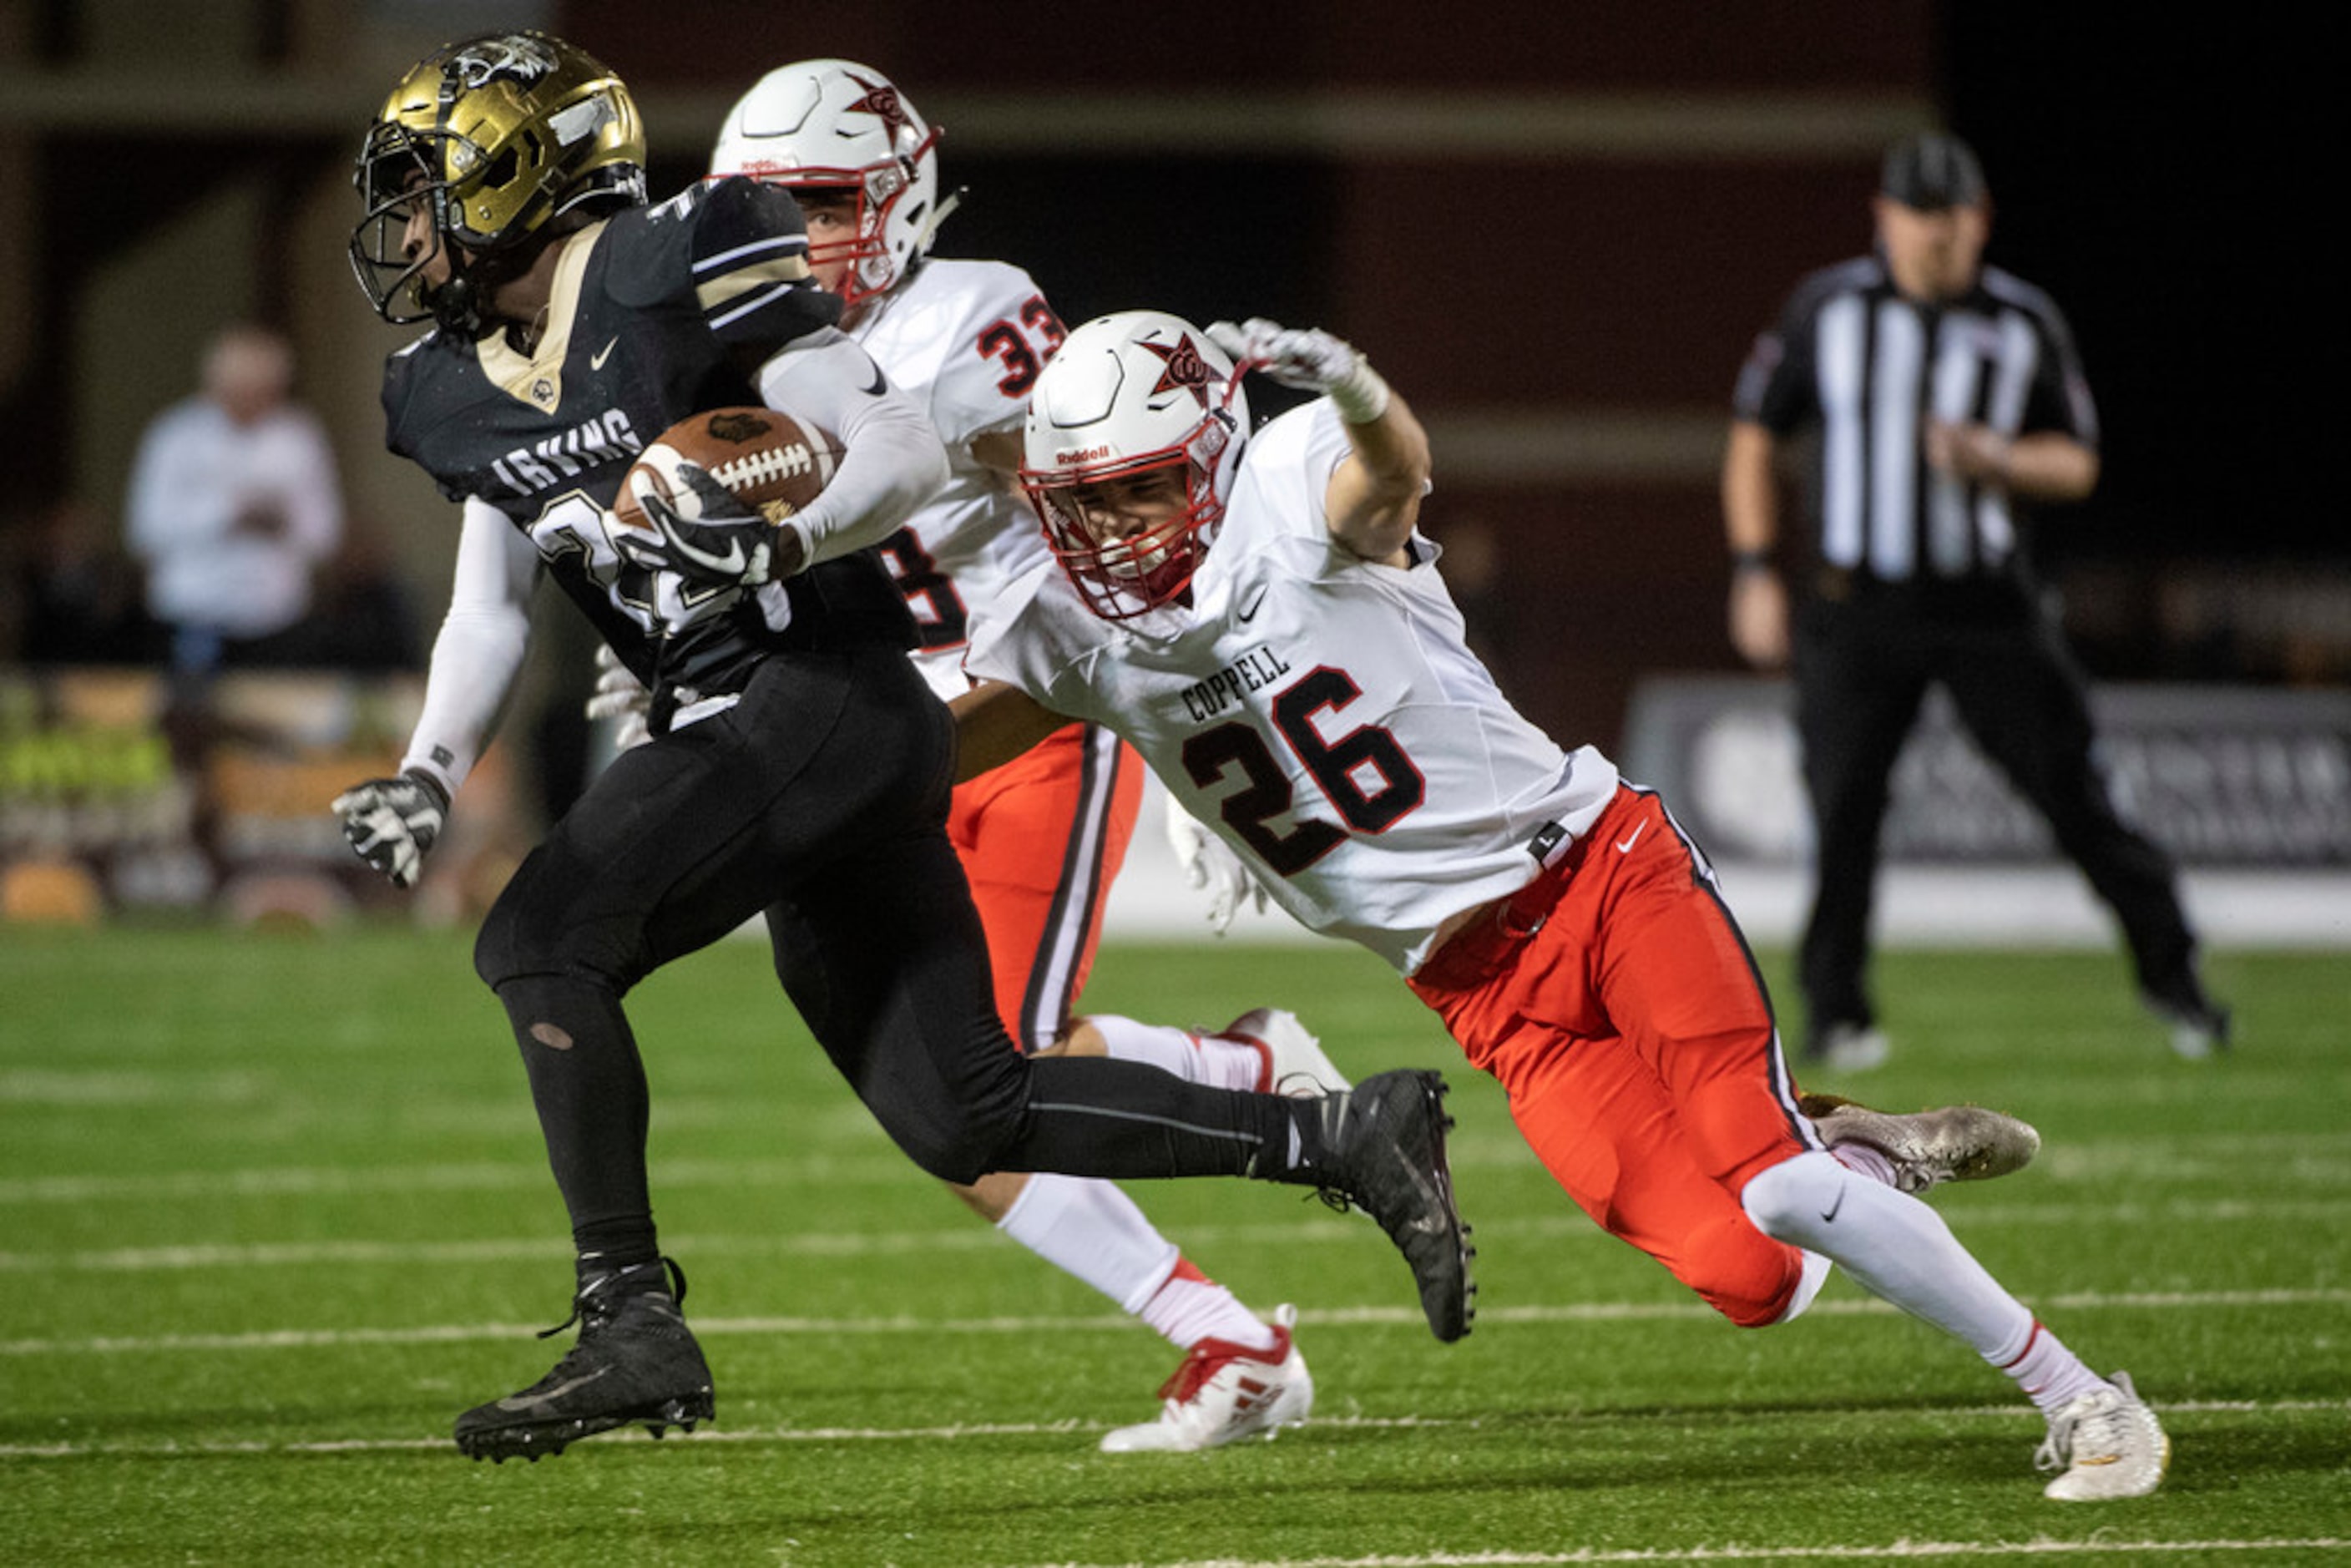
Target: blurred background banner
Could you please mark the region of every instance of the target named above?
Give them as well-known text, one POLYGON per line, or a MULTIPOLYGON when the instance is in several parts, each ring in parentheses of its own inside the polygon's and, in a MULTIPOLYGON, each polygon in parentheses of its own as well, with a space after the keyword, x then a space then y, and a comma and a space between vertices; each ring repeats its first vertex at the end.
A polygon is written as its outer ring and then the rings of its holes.
MULTIPOLYGON (((354 779, 393 772, 422 702, 422 679, 322 671, 235 671, 217 677, 196 703, 162 673, 132 669, 58 667, 0 672, 0 917, 89 922, 112 915, 217 914, 241 922, 280 921, 325 926, 359 909, 408 903, 351 853, 325 803, 354 779)), ((488 776, 469 783, 469 813, 424 888, 421 915, 454 918, 485 877, 503 877, 511 804, 503 768, 491 763, 488 776)))
MULTIPOLYGON (((2103 765, 2123 813, 2187 867, 2351 869, 2351 693, 2156 685, 2106 687, 2092 693, 2103 765)), ((1626 776, 1666 795, 1689 831, 1717 857, 1752 863, 1792 866, 1808 861, 1812 845, 1788 683, 1766 678, 1656 677, 1641 682, 1633 696, 1623 758, 1626 776)), ((1887 862, 1960 865, 2042 864, 2056 858, 2046 825, 1964 735, 1947 695, 1932 692, 1896 768, 1883 840, 1887 862)))

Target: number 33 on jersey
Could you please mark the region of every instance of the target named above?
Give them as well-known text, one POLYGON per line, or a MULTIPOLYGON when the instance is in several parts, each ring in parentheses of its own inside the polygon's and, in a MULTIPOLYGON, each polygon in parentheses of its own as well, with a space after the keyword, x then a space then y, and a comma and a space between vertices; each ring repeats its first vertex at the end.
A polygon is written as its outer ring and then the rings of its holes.
POLYGON ((959 661, 975 603, 1047 556, 1032 512, 970 450, 975 438, 1019 429, 1031 388, 1065 336, 1061 323, 1029 277, 1021 268, 997 262, 931 259, 874 303, 850 331, 899 386, 925 402, 951 458, 949 482, 881 549, 921 628, 924 672, 943 697, 966 689, 959 661))

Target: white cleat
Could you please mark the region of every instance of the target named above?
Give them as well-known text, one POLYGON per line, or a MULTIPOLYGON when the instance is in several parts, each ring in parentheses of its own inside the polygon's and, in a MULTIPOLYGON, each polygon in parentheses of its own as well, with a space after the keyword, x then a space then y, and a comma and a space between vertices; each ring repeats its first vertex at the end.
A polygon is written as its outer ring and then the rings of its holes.
POLYGON ((2185 998, 2159 997, 2149 992, 2143 998, 2147 1006, 2165 1026, 2174 1052, 2183 1060, 2203 1060, 2226 1051, 2231 1044, 2231 1019, 2230 1010, 2212 1002, 2199 990, 2185 998))
POLYGON ((1273 1315, 1276 1343, 1264 1352, 1210 1339, 1195 1345, 1161 1391, 1164 1408, 1156 1421, 1115 1429, 1103 1436, 1099 1448, 1105 1453, 1203 1450, 1259 1435, 1270 1439, 1281 1427, 1301 1424, 1311 1411, 1313 1381, 1291 1338, 1296 1309, 1285 1303, 1273 1315))
POLYGON ((1851 1143, 1876 1150, 1894 1167, 1896 1189, 1915 1197, 1946 1182, 1990 1179, 2013 1173, 2032 1160, 2042 1142, 2036 1129, 2020 1119, 1979 1106, 1955 1106, 1905 1114, 1886 1113, 1832 1094, 1806 1094, 1799 1098, 1799 1106, 1832 1148, 1851 1143))
POLYGON ((1891 1045, 1887 1036, 1878 1028, 1851 1023, 1839 1023, 1829 1026, 1814 1041, 1803 1059, 1803 1065, 1837 1072, 1859 1072, 1871 1071, 1882 1065, 1890 1056, 1891 1045))
POLYGON ((1294 1014, 1283 1009, 1262 1008, 1250 1009, 1214 1034, 1216 1038, 1238 1040, 1256 1048, 1264 1062, 1256 1091, 1303 1097, 1317 1097, 1345 1090, 1352 1086, 1320 1047, 1319 1039, 1306 1030, 1294 1014))
POLYGON ((2044 1488, 2044 1496, 2057 1500, 2091 1501, 2137 1498, 2155 1492, 2165 1476, 2170 1451, 2169 1441, 2152 1410, 2137 1396, 2127 1373, 2116 1372, 2108 1385, 2070 1402, 2049 1418, 2049 1434, 2034 1457, 2037 1469, 2064 1469, 2044 1488))

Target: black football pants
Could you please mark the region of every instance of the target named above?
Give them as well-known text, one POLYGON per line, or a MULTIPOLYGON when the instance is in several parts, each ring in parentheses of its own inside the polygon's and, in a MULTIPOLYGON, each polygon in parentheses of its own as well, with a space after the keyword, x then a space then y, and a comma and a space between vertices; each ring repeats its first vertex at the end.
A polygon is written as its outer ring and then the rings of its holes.
POLYGON ((1896 601, 1855 604, 1813 603, 1799 622, 1794 669, 1804 768, 1816 831, 1817 888, 1799 958, 1813 1039, 1833 1024, 1874 1022, 1865 977, 1880 837, 1894 764, 1930 683, 1945 686, 1969 734, 2049 824, 2057 846, 2083 871, 2095 894, 2114 910, 2132 953, 2141 990, 2161 992, 2176 987, 2192 967, 2195 945, 2178 898, 2174 868, 2165 852, 2118 816, 2095 756, 2085 681, 2049 618, 2020 606, 2013 621, 1952 623, 1917 614, 1896 601))
POLYGON ((959 1183, 999 1168, 1123 1177, 1253 1173, 1280 1179, 1294 1144, 1295 1101, 1199 1089, 1154 1069, 1101 1059, 1030 1061, 1015 1049, 998 1019, 981 925, 944 826, 956 753, 952 719, 899 650, 879 647, 772 655, 733 708, 621 755, 523 863, 487 916, 476 946, 476 968, 507 1007, 580 1246, 624 1259, 653 1245, 644 1156, 648 1102, 645 1075, 620 1000, 643 975, 765 913, 784 987, 819 1042, 893 1140, 926 1172, 959 1183))

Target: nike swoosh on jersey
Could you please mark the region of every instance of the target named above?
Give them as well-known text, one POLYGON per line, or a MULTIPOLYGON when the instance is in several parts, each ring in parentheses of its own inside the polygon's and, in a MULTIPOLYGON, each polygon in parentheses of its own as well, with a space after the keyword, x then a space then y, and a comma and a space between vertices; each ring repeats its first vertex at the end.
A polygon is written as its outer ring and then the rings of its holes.
POLYGON ((1628 836, 1614 846, 1620 853, 1627 853, 1646 829, 1646 822, 1638 823, 1628 836))
POLYGON ((602 349, 590 358, 590 371, 601 371, 606 361, 617 345, 617 335, 604 345, 602 349))
POLYGON ((1236 617, 1237 622, 1247 623, 1252 620, 1258 612, 1268 590, 1265 586, 1260 586, 1255 594, 1250 598, 1246 606, 1238 612, 1236 617))

